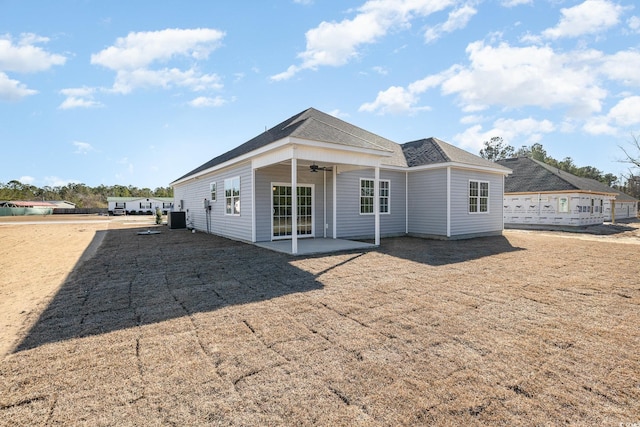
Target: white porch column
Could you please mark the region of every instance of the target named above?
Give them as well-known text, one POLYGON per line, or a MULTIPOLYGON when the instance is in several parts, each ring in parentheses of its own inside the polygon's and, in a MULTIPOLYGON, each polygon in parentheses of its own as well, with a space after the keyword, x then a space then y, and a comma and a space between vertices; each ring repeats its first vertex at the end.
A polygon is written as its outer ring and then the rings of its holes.
POLYGON ((291 160, 291 180, 292 202, 291 206, 292 208, 291 222, 292 224, 292 231, 291 248, 292 254, 297 254, 298 252, 297 218, 298 205, 297 194, 297 160, 294 156, 291 160))
POLYGON ((375 166, 374 189, 374 207, 375 229, 375 245, 380 246, 380 187, 379 183, 380 177, 380 170, 379 166, 375 166))
POLYGON ((337 165, 333 165, 332 172, 333 177, 332 184, 332 191, 333 195, 332 200, 333 200, 332 213, 332 218, 333 224, 332 228, 333 230, 332 234, 333 239, 337 239, 337 165))

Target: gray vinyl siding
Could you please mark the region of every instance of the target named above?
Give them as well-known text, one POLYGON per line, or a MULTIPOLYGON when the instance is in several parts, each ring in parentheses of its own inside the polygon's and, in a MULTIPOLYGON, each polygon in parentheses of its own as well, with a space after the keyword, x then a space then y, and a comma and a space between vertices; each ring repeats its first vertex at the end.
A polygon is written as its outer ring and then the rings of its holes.
POLYGON ((500 232, 503 230, 503 175, 478 172, 451 168, 451 237, 463 235, 470 235, 500 232), (469 191, 469 180, 489 181, 489 213, 469 213, 468 207, 469 203, 468 197, 469 191))
MULTIPOLYGON (((262 169, 256 170, 255 174, 256 178, 256 241, 272 241, 272 183, 291 184, 291 167, 287 165, 274 165, 262 169)), ((308 167, 298 167, 297 174, 297 181, 298 185, 313 184, 314 224, 314 229, 315 237, 323 237, 323 217, 324 213, 323 180, 323 171, 319 171, 315 173, 310 172, 308 167)), ((326 175, 327 179, 327 196, 328 202, 332 186, 331 181, 333 172, 327 171, 326 175)), ((327 220, 330 224, 332 217, 332 212, 328 207, 327 212, 327 220)))
POLYGON ((186 212, 187 226, 203 232, 208 232, 238 240, 251 241, 252 217, 251 194, 252 186, 251 163, 245 163, 236 167, 220 171, 213 174, 203 176, 175 186, 174 191, 174 209, 179 210, 178 205, 182 199, 184 203, 182 210, 186 212), (224 179, 240 176, 240 216, 225 215, 224 179), (216 201, 212 201, 210 211, 204 209, 204 199, 210 199, 210 182, 216 182, 217 186, 216 201))
POLYGON ((408 194, 408 230, 410 234, 432 236, 447 236, 447 169, 442 169, 428 170, 409 173, 408 194))
MULTIPOLYGON (((373 238, 375 234, 375 218, 374 214, 360 215, 360 179, 374 179, 375 173, 373 169, 367 169, 342 173, 337 176, 337 237, 342 238, 373 238)), ((380 214, 380 235, 385 236, 405 234, 405 172, 380 170, 380 180, 390 180, 390 198, 389 202, 390 214, 380 214)))

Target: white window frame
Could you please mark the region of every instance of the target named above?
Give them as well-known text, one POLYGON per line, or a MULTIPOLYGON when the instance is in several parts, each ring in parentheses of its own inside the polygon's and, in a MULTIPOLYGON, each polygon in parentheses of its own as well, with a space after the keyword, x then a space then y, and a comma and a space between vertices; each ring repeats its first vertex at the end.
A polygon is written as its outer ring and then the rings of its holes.
POLYGON ((482 214, 490 214, 490 182, 481 180, 472 180, 471 178, 468 182, 468 199, 467 197, 468 205, 468 213, 473 215, 482 214), (477 195, 471 195, 471 184, 476 182, 477 186, 477 195), (481 200, 486 198, 486 211, 480 211, 482 205, 481 200), (482 196, 482 184, 486 184, 486 196, 482 196), (472 210, 472 199, 475 199, 475 210, 472 210))
POLYGON ((141 202, 139 203, 140 209, 148 209, 148 210, 152 209, 152 202, 148 201, 144 202, 141 202))
POLYGON ((217 183, 215 182, 211 182, 210 185, 210 201, 216 201, 217 191, 217 183))
POLYGON ((570 211, 570 200, 569 196, 559 196, 558 199, 558 213, 569 213, 570 211))
MULTIPOLYGON (((360 215, 374 215, 374 199, 375 195, 373 195, 375 186, 375 179, 365 178, 360 178, 359 185, 359 209, 360 215), (371 199, 371 212, 363 212, 363 199, 371 199), (363 195, 363 182, 369 182, 371 186, 366 189, 371 191, 372 195, 363 195)), ((379 179, 379 199, 380 201, 379 206, 380 214, 385 215, 390 214, 390 187, 391 189, 390 180, 379 179), (387 195, 382 195, 383 188, 382 182, 386 184, 387 195), (386 206, 387 210, 383 211, 384 206, 386 206), (382 202, 386 198, 386 204, 382 202)))
POLYGON ((235 177, 224 179, 225 209, 225 215, 232 216, 240 216, 240 211, 241 181, 240 176, 235 176, 235 177), (236 188, 237 190, 237 195, 236 192, 236 188))
POLYGON ((390 203, 391 199, 390 198, 390 180, 385 180, 381 179, 379 182, 379 193, 380 202, 379 206, 380 214, 385 215, 390 213, 390 207, 391 209, 390 203), (386 184, 386 188, 387 194, 383 196, 383 183, 386 184), (382 211, 384 206, 386 206, 386 211, 382 211), (387 199, 386 200, 386 204, 383 204, 383 200, 387 199))

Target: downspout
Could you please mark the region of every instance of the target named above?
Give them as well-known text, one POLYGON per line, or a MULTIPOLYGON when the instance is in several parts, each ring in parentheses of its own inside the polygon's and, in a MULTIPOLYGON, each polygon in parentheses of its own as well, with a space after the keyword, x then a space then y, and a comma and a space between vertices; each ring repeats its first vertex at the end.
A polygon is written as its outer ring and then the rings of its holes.
POLYGON ((409 222, 408 202, 408 196, 409 192, 408 187, 408 171, 405 171, 405 234, 409 234, 409 227, 408 220, 409 222))

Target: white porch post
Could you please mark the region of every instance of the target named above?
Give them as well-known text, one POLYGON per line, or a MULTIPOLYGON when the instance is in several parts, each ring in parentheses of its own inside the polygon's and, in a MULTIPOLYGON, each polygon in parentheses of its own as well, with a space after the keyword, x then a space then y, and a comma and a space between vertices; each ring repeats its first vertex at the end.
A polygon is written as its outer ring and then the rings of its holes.
POLYGON ((375 245, 380 246, 380 187, 379 183, 380 177, 380 170, 379 166, 375 166, 374 191, 374 207, 375 229, 375 245))
POLYGON ((337 165, 333 165, 333 169, 332 176, 333 174, 332 185, 332 190, 333 194, 332 201, 333 199, 332 214, 332 220, 333 224, 332 227, 333 231, 332 234, 333 239, 337 239, 337 165))
POLYGON ((327 199, 326 178, 326 168, 324 168, 323 171, 323 238, 327 238, 327 210, 326 203, 327 199))
POLYGON ((291 248, 292 254, 297 254, 298 252, 297 218, 298 205, 297 194, 297 158, 292 157, 291 162, 291 180, 292 202, 291 206, 292 208, 291 219, 292 227, 292 231, 291 248))
POLYGON ((255 202, 256 196, 256 170, 252 166, 252 185, 251 200, 252 222, 252 242, 255 243, 257 239, 256 220, 256 200, 255 202))

